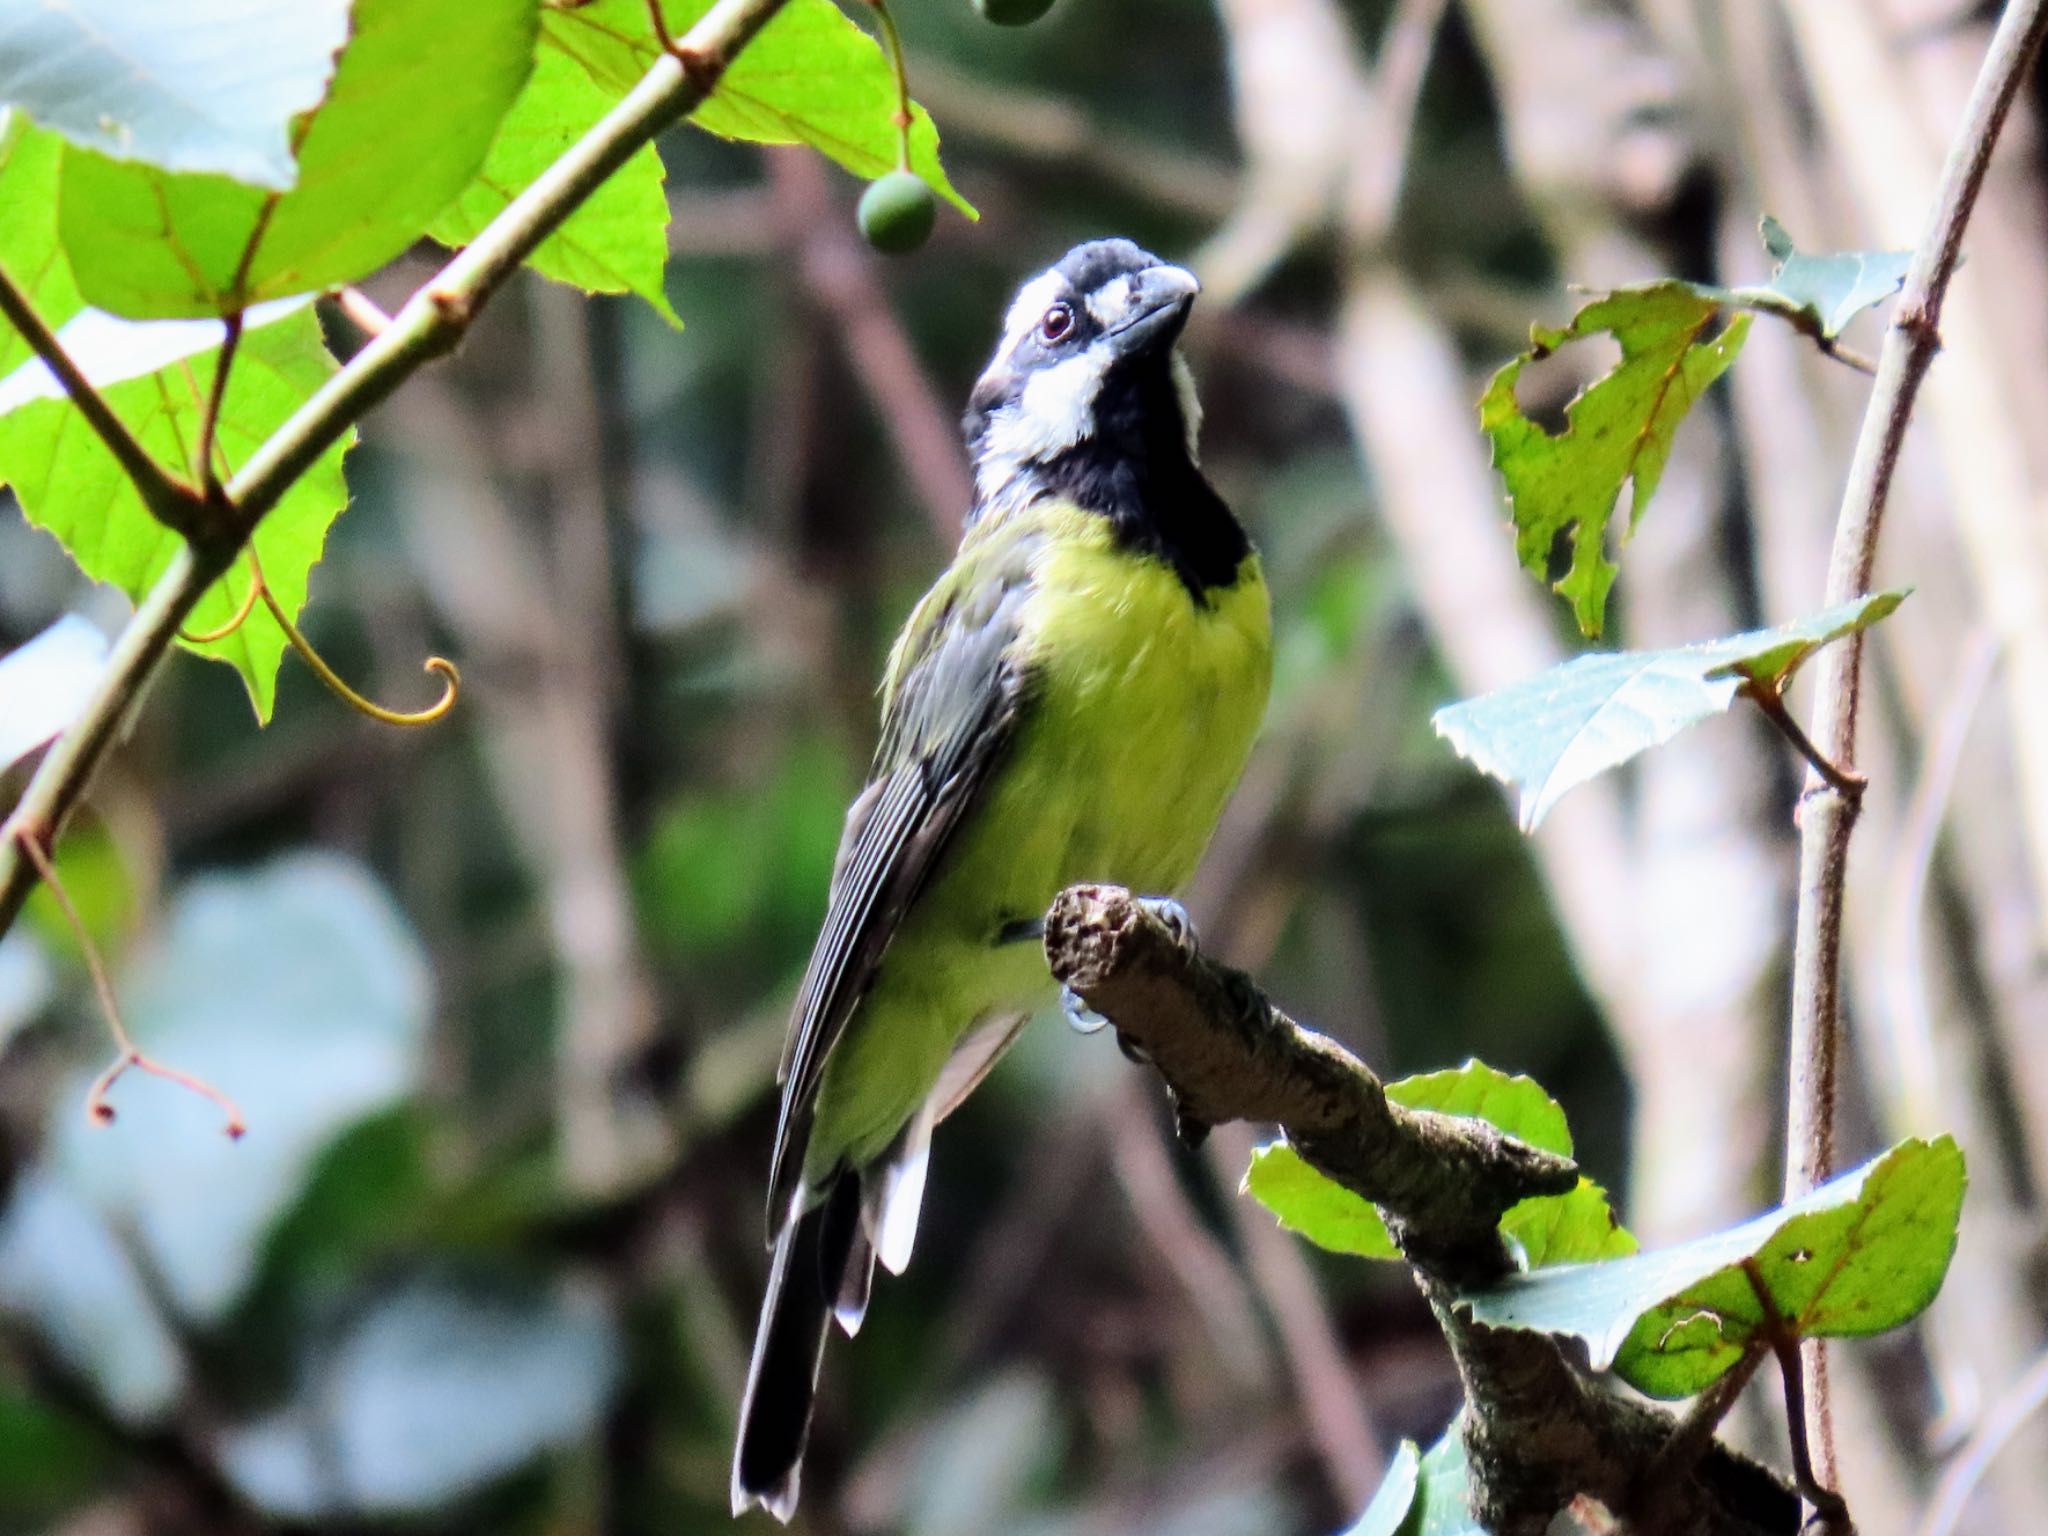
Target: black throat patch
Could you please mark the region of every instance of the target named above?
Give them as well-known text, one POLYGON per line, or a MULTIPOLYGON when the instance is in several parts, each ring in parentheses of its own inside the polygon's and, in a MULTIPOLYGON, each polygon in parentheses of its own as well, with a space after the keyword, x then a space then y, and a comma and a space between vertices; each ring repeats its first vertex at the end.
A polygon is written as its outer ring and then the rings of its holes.
POLYGON ((1169 563, 1198 604, 1208 606, 1211 591, 1232 586, 1251 545, 1241 525, 1189 456, 1180 403, 1166 356, 1147 356, 1113 367, 1096 399, 1094 431, 1080 443, 1037 468, 1048 488, 1112 522, 1120 546, 1169 563))

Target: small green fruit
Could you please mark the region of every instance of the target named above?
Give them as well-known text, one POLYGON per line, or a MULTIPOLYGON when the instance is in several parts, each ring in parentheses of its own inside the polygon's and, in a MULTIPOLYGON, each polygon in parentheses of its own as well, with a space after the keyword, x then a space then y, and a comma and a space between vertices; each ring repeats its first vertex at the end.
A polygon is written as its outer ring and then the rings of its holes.
POLYGON ((1004 26, 1023 26, 1037 21, 1049 11, 1054 0, 973 0, 976 9, 983 18, 992 23, 1004 26))
POLYGON ((882 177, 871 184, 858 202, 857 219, 863 236, 874 249, 889 254, 903 254, 919 248, 927 239, 935 226, 937 202, 926 182, 910 172, 897 170, 882 177))

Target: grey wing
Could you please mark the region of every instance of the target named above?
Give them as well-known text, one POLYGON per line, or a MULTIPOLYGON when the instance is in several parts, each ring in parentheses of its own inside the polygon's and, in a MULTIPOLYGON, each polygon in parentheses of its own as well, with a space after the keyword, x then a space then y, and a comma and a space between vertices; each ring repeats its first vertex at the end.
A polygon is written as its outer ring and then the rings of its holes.
POLYGON ((873 779, 849 813, 823 925, 799 991, 779 1074, 782 1092, 770 1177, 768 1223, 771 1241, 800 1178, 815 1099, 827 1057, 872 981, 888 944, 1013 738, 1025 691, 1025 675, 1010 652, 1023 588, 1004 585, 977 595, 942 617, 932 643, 907 671, 886 713, 873 779))

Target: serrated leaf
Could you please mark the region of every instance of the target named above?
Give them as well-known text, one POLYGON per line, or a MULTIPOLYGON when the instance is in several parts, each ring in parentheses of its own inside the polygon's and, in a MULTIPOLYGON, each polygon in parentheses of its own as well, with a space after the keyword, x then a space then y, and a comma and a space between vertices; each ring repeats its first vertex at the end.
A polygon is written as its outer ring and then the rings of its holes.
POLYGON ((320 102, 349 29, 349 0, 88 0, 0 0, 0 103, 13 103, 73 142, 120 160, 144 161, 174 172, 210 172, 279 191, 292 187, 296 174, 289 134, 292 118, 320 102))
MULTIPOLYGON (((116 586, 138 601, 162 574, 179 546, 179 538, 151 517, 120 467, 68 400, 41 399, 0 418, 0 482, 12 483, 29 521, 55 535, 87 575, 116 586)), ((217 435, 229 465, 243 463, 335 370, 311 308, 298 308, 281 321, 245 335, 231 375, 217 435)), ((328 528, 347 500, 341 460, 356 438, 352 428, 298 479, 258 527, 255 539, 269 585, 287 613, 296 616, 304 606, 311 567, 318 561, 328 528)), ((181 473, 190 473, 218 348, 105 388, 102 395, 148 451, 181 473)), ((239 629, 222 641, 186 648, 233 665, 243 675, 259 720, 268 721, 285 635, 260 606, 239 629)), ((195 633, 218 628, 234 616, 247 589, 247 569, 240 564, 202 599, 188 622, 195 633)))
POLYGON ((104 668, 108 648, 105 636, 90 622, 75 614, 65 616, 19 647, 0 657, 0 772, 68 727, 83 709, 104 668))
MULTIPOLYGON (((618 168, 526 261, 545 275, 589 292, 636 293, 673 325, 681 326, 663 290, 669 216, 662 163, 651 143, 618 168)), ((452 247, 466 244, 610 109, 615 99, 596 85, 572 60, 554 49, 541 48, 526 87, 500 125, 478 177, 428 226, 430 237, 452 247)))
MULTIPOLYGON (((39 317, 55 331, 79 311, 83 303, 58 239, 57 196, 62 144, 55 136, 29 128, 24 121, 15 120, 0 135, 0 268, 21 290, 39 317)), ((13 371, 32 353, 28 341, 11 326, 0 321, 0 378, 13 371)))
POLYGON ((1628 1383, 1657 1397, 1683 1397, 1703 1389, 1740 1359, 1764 1325, 1762 1310, 1742 1263, 1751 1260, 1785 1324, 1801 1338, 1863 1336, 1898 1327, 1923 1311, 1938 1291, 1953 1253, 1966 1181, 1962 1154, 1951 1138, 1907 1142, 1805 1197, 1741 1226, 1676 1247, 1595 1265, 1571 1266, 1515 1278, 1458 1300, 1484 1326, 1522 1328, 1581 1339, 1596 1370, 1613 1366, 1628 1383))
POLYGON ((498 124, 519 94, 531 68, 538 16, 530 0, 355 0, 354 29, 324 102, 302 121, 297 184, 288 193, 269 193, 219 176, 170 173, 72 147, 64 152, 59 232, 82 294, 94 306, 135 318, 220 316, 257 302, 353 282, 399 255, 477 174, 498 124))
POLYGON ((1657 488, 1678 426, 1700 395, 1733 362, 1747 333, 1748 317, 1736 316, 1717 336, 1707 337, 1719 306, 1689 283, 1665 282, 1615 291, 1587 305, 1563 329, 1532 328, 1532 348, 1496 371, 1480 403, 1481 422, 1509 495, 1519 559, 1539 579, 1547 576, 1553 547, 1561 536, 1570 537, 1572 564, 1555 589, 1571 602, 1581 633, 1596 638, 1603 629, 1606 597, 1619 568, 1606 555, 1610 519, 1625 486, 1630 488, 1630 509, 1623 539, 1640 521, 1657 488), (1579 394, 1566 409, 1567 430, 1555 436, 1525 415, 1514 392, 1523 367, 1571 342, 1608 334, 1621 346, 1622 362, 1579 394))
POLYGON ((1519 819, 1523 831, 1533 831, 1565 792, 1729 707, 1746 681, 1778 688, 1817 649, 1881 620, 1895 610, 1910 588, 1873 594, 1785 625, 1673 650, 1590 653, 1484 696, 1443 707, 1432 717, 1436 731, 1462 756, 1489 775, 1520 790, 1519 819))
MULTIPOLYGON (((1385 1261, 1400 1257, 1378 1210, 1370 1202, 1314 1169, 1288 1144, 1278 1141, 1255 1150, 1241 1189, 1258 1200, 1288 1229, 1330 1251, 1385 1261)), ((1481 1119, 1539 1149, 1570 1157, 1573 1147, 1563 1110, 1530 1078, 1502 1073, 1475 1060, 1459 1068, 1416 1076, 1387 1085, 1388 1099, 1411 1108, 1481 1119)), ((1528 1267, 1587 1261, 1635 1252, 1634 1238, 1616 1222, 1604 1190, 1583 1177, 1566 1195, 1537 1197, 1520 1202, 1505 1215, 1500 1228, 1528 1267)))
MULTIPOLYGON (((871 180, 897 168, 896 88, 880 45, 830 0, 790 0, 731 66, 690 121, 721 137, 771 144, 807 143, 855 174, 871 180)), ((595 0, 592 4, 548 9, 542 22, 545 41, 576 61, 597 85, 616 99, 632 88, 658 56, 644 0, 595 0)), ((939 161, 937 131, 925 109, 913 102, 909 168, 967 218, 979 215, 952 185, 939 161)), ((664 18, 672 35, 680 36, 710 9, 712 0, 664 0, 664 18)))
POLYGON ((1781 224, 1767 213, 1759 223, 1763 244, 1777 263, 1769 284, 1722 289, 1701 286, 1700 292, 1731 304, 1804 317, 1824 339, 1833 339, 1859 313, 1893 296, 1902 285, 1913 256, 1912 250, 1851 252, 1815 255, 1799 252, 1781 224))

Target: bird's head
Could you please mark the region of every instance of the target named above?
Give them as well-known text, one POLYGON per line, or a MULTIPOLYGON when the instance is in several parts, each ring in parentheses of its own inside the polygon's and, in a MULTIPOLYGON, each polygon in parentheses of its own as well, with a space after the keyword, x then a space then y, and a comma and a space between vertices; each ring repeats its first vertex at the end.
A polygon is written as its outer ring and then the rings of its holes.
POLYGON ((979 499, 986 504, 1022 475, 1079 466, 1094 470, 1169 454, 1193 463, 1200 416, 1190 373, 1175 347, 1200 286, 1190 272, 1156 258, 1126 239, 1108 239, 1081 244, 1022 287, 1008 312, 995 354, 973 390, 963 426, 975 466, 979 499))

